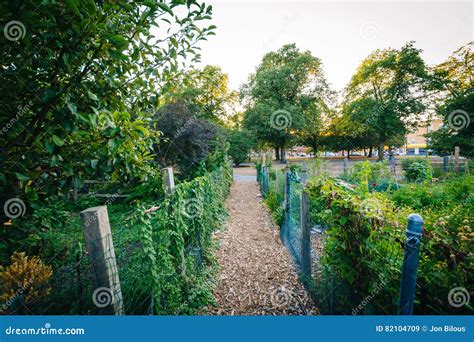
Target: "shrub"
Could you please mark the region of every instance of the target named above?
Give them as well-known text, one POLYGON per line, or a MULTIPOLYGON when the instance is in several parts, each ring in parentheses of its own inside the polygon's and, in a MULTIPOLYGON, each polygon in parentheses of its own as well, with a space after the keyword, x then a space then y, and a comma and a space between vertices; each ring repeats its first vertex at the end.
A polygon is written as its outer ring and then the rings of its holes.
POLYGON ((177 185, 172 196, 165 199, 156 213, 139 215, 141 240, 143 245, 143 250, 148 259, 148 269, 146 273, 150 279, 156 314, 194 314, 206 304, 212 303, 213 299, 209 271, 213 267, 212 247, 212 233, 219 228, 226 214, 223 204, 231 181, 231 171, 229 163, 225 163, 220 169, 187 182, 182 182, 177 185))
MULTIPOLYGON (((202 307, 213 303, 212 286, 212 277, 215 265, 212 233, 219 228, 226 217, 224 204, 232 178, 232 170, 223 150, 206 157, 198 169, 202 175, 191 180, 177 183, 174 194, 164 198, 161 180, 157 179, 134 187, 129 198, 116 200, 108 204, 109 218, 126 314, 196 314, 202 307), (156 205, 160 208, 154 213, 146 214, 142 211, 156 205), (207 167, 212 171, 204 172, 201 168, 207 167)), ((20 247, 27 255, 36 255, 43 260, 49 260, 52 271, 49 284, 51 289, 48 296, 27 307, 35 314, 96 314, 98 309, 91 300, 94 289, 88 256, 85 251, 83 234, 78 212, 90 206, 103 205, 105 201, 82 196, 77 202, 55 200, 36 209, 30 217, 14 220, 11 227, 4 226, 1 238, 7 244, 0 244, 2 261, 20 247)), ((2 263, 4 267, 8 267, 7 261, 2 263)))
POLYGON ((158 162, 163 166, 170 165, 176 166, 184 179, 189 179, 193 178, 200 164, 208 155, 213 153, 219 146, 218 141, 219 131, 217 126, 205 120, 197 118, 188 106, 183 102, 176 102, 164 106, 159 110, 155 116, 162 138, 158 144, 155 144, 154 148, 158 162))
POLYGON ((227 139, 230 145, 229 150, 229 155, 233 160, 233 161, 237 166, 243 162, 247 159, 251 149, 255 146, 255 143, 252 135, 246 131, 234 130, 228 131, 227 139))
POLYGON ((283 171, 271 169, 270 174, 269 190, 264 201, 272 213, 273 220, 279 225, 281 225, 283 221, 284 211, 283 205, 284 183, 284 175, 283 171))
POLYGON ((397 206, 407 206, 416 210, 431 209, 440 209, 444 211, 449 207, 465 201, 474 191, 474 175, 465 175, 460 177, 448 179, 442 182, 434 184, 428 187, 418 184, 409 184, 392 193, 390 196, 391 200, 394 201, 397 206))
MULTIPOLYGON (((376 297, 366 305, 361 313, 378 314, 392 314, 396 313, 404 248, 406 219, 408 214, 417 211, 425 220, 424 231, 420 253, 415 310, 416 314, 461 314, 470 312, 470 307, 454 308, 448 304, 448 294, 451 288, 461 286, 466 287, 473 281, 472 277, 474 273, 471 250, 469 243, 472 232, 474 196, 472 178, 466 177, 457 181, 461 186, 464 195, 457 189, 453 191, 454 183, 441 184, 433 191, 440 193, 434 202, 426 202, 425 198, 429 198, 422 184, 415 184, 397 191, 393 197, 398 199, 393 203, 387 193, 357 193, 341 186, 331 179, 311 179, 308 190, 310 195, 312 220, 323 223, 329 227, 326 233, 320 275, 313 285, 318 298, 322 298, 322 293, 326 290, 333 292, 335 311, 341 313, 349 313, 377 289, 376 297), (419 192, 418 201, 405 203, 406 196, 400 196, 414 191, 419 192), (418 205, 417 210, 407 205, 418 205), (330 284, 338 284, 337 290, 330 284)), ((326 303, 319 303, 324 309, 326 303)))
POLYGON ((372 163, 368 161, 358 162, 353 164, 349 170, 348 175, 340 177, 358 185, 358 191, 363 193, 369 191, 384 191, 399 188, 393 175, 390 171, 387 162, 378 162, 372 163))
POLYGON ((409 158, 402 159, 402 168, 405 174, 405 178, 410 182, 414 182, 431 181, 432 177, 432 171, 431 164, 428 159, 420 157, 415 157, 409 158))
POLYGON ((21 312, 24 308, 20 303, 26 304, 41 297, 47 296, 51 289, 48 283, 52 273, 52 268, 41 261, 38 256, 29 257, 22 253, 15 252, 11 257, 11 264, 6 267, 0 267, 1 290, 0 301, 3 305, 1 312, 11 306, 18 307, 21 312))

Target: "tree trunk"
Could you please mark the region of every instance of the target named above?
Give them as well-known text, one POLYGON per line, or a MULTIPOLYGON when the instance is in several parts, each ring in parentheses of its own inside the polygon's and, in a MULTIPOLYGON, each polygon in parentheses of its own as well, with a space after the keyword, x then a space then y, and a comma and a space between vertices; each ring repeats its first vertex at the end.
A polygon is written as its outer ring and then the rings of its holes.
POLYGON ((371 158, 373 154, 373 148, 371 145, 369 149, 368 157, 371 158))
POLYGON ((281 144, 280 147, 280 163, 285 163, 286 161, 286 152, 284 144, 281 144))
POLYGON ((280 160, 280 153, 279 146, 275 146, 274 148, 275 152, 275 158, 277 161, 280 160))
POLYGON ((350 148, 347 148, 347 158, 350 159, 350 148))
POLYGON ((384 158, 384 143, 380 143, 378 146, 378 161, 382 161, 384 158))

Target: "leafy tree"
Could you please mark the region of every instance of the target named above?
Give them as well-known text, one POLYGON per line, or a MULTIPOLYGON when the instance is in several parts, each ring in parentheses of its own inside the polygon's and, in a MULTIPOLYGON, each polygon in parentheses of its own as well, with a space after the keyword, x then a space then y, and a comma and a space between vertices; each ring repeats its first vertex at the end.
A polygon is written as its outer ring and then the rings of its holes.
POLYGON ((443 79, 443 90, 440 95, 441 100, 437 107, 437 114, 443 118, 444 126, 439 130, 428 134, 428 147, 441 155, 452 154, 455 146, 459 146, 461 154, 467 156, 472 156, 474 149, 474 57, 472 50, 473 42, 471 42, 457 50, 443 63, 437 66, 435 70, 443 79))
POLYGON ((255 142, 252 134, 244 130, 235 130, 229 130, 227 137, 229 144, 229 155, 237 166, 248 158, 250 152, 255 146, 255 142))
POLYGON ((321 137, 321 143, 329 150, 337 152, 338 151, 346 151, 349 158, 350 154, 350 151, 359 149, 370 148, 376 144, 375 141, 374 136, 367 128, 368 126, 364 124, 364 119, 354 117, 350 115, 350 110, 358 105, 363 105, 355 101, 352 108, 345 108, 345 112, 341 115, 333 119, 325 135, 321 137))
POLYGON ((159 142, 154 147, 158 163, 162 166, 175 166, 184 178, 192 178, 198 170, 202 161, 204 161, 208 154, 213 153, 217 145, 217 139, 219 135, 219 130, 217 126, 206 120, 198 118, 184 102, 175 102, 164 106, 156 113, 155 118, 156 125, 160 128, 162 136, 159 142))
POLYGON ((329 103, 334 101, 332 92, 327 91, 327 99, 317 98, 308 99, 308 103, 303 112, 304 118, 304 125, 298 136, 298 143, 309 146, 310 146, 315 155, 323 145, 332 119, 334 115, 334 111, 329 107, 329 103))
POLYGON ((238 96, 237 92, 230 90, 228 86, 228 75, 222 72, 221 68, 217 66, 211 66, 207 65, 201 70, 197 69, 193 69, 184 74, 178 82, 175 91, 166 95, 167 98, 184 100, 188 105, 193 107, 199 117, 203 118, 222 125, 226 125, 231 119, 238 96))
MULTIPOLYGON (((378 147, 379 160, 383 159, 384 146, 393 142, 402 140, 410 127, 416 127, 420 116, 427 108, 431 95, 434 91, 435 84, 433 76, 429 74, 424 62, 420 55, 421 50, 414 48, 412 43, 408 43, 399 50, 395 49, 376 50, 365 59, 358 68, 347 87, 343 108, 343 113, 350 122, 357 122, 361 124, 353 134, 360 134, 359 137, 368 136, 373 136, 378 147)), ((346 125, 349 132, 353 129, 352 125, 346 125)))
POLYGON ((305 128, 305 112, 318 109, 316 105, 325 99, 328 91, 328 87, 322 71, 321 61, 308 51, 302 52, 293 44, 289 44, 274 52, 267 53, 254 74, 250 76, 248 83, 242 87, 241 95, 245 102, 244 127, 253 132, 259 141, 270 145, 275 148, 277 159, 284 160, 286 147, 295 140, 296 135, 305 128))
POLYGON ((6 193, 17 192, 20 181, 33 200, 37 191, 60 194, 81 183, 85 177, 118 178, 124 180, 147 176, 146 147, 153 143, 143 138, 154 138, 147 129, 149 117, 158 103, 160 93, 179 68, 190 61, 199 61, 196 43, 213 33, 214 26, 205 26, 198 24, 211 18, 212 7, 193 0, 164 2, 145 0, 130 2, 116 1, 70 0, 62 2, 12 1, 3 4, 0 19, 4 25, 0 39, 2 67, 0 71, 0 85, 2 96, 0 100, 0 142, 1 186, 6 193))

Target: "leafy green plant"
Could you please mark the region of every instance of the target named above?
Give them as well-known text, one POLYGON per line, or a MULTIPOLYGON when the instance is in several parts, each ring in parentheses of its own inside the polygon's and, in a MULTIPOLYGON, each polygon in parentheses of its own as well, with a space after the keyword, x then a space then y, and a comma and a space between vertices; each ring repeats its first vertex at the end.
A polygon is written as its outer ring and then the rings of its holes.
POLYGON ((198 61, 199 57, 197 43, 214 33, 215 25, 204 25, 212 16, 212 7, 194 0, 163 2, 143 0, 128 2, 79 0, 28 2, 4 4, 0 16, 2 23, 9 23, 13 18, 20 23, 21 38, 13 41, 3 36, 0 41, 2 66, 0 73, 2 88, 0 127, 11 127, 0 135, 1 192, 14 195, 25 194, 30 202, 37 200, 39 196, 67 195, 70 190, 80 187, 85 179, 115 180, 120 179, 124 182, 139 179, 145 180, 156 169, 151 166, 150 149, 158 134, 149 119, 160 104, 160 94, 171 87, 179 66, 198 61))
MULTIPOLYGON (((405 237, 406 219, 409 213, 418 212, 425 220, 419 265, 415 312, 420 314, 467 313, 473 309, 468 306, 457 309, 448 304, 447 295, 451 288, 458 286, 465 286, 472 282, 473 267, 472 256, 468 242, 472 235, 474 186, 472 176, 464 176, 459 179, 448 181, 429 189, 423 184, 413 184, 398 190, 393 193, 357 193, 339 185, 333 179, 315 178, 310 181, 308 191, 310 195, 312 221, 324 223, 327 227, 320 275, 313 285, 313 290, 321 297, 321 291, 332 290, 330 285, 336 281, 340 284, 334 294, 335 312, 347 313, 383 282, 383 286, 378 289, 376 299, 366 306, 363 313, 384 314, 396 312, 405 237)), ((328 303, 321 303, 322 308, 328 303)))
POLYGON ((420 157, 415 157, 409 158, 402 159, 402 168, 404 172, 406 180, 410 182, 414 182, 431 181, 432 177, 432 171, 431 164, 428 159, 420 157))
POLYGON ((249 132, 242 130, 232 130, 228 132, 228 139, 230 146, 229 151, 229 155, 233 160, 233 161, 237 166, 243 162, 247 159, 251 149, 255 146, 255 143, 253 137, 249 132))
POLYGON ((372 163, 369 161, 357 162, 352 164, 347 175, 340 177, 358 186, 356 187, 360 193, 366 193, 370 191, 387 191, 398 188, 398 185, 394 176, 390 171, 387 162, 378 162, 372 163))

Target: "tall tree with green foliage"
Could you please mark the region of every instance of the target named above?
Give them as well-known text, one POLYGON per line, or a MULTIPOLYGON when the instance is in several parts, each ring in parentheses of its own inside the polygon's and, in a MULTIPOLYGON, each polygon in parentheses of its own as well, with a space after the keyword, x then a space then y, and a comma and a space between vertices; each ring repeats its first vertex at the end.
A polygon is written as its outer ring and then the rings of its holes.
POLYGON ((303 112, 304 118, 304 126, 298 134, 297 143, 311 147, 315 156, 325 144, 327 133, 330 128, 331 121, 333 120, 335 112, 329 105, 335 102, 334 93, 329 90, 320 95, 325 95, 325 98, 321 97, 316 97, 308 100, 306 107, 303 112))
POLYGON ((11 1, 3 4, 0 16, 2 34, 0 38, 2 67, 0 73, 1 96, 0 101, 0 165, 0 184, 3 193, 19 192, 18 181, 33 200, 38 192, 52 194, 66 194, 71 188, 80 186, 85 178, 116 179, 127 180, 147 177, 153 169, 148 164, 152 157, 149 152, 156 138, 150 123, 150 117, 159 104, 159 96, 179 69, 191 62, 200 61, 196 44, 213 33, 214 25, 208 26, 204 23, 211 18, 212 7, 194 0, 172 0, 168 1, 140 0, 134 2, 79 0, 41 1, 11 1))
POLYGON ((317 104, 326 99, 329 89, 323 73, 321 61, 308 51, 301 51, 293 44, 284 46, 275 52, 269 52, 263 58, 255 73, 250 76, 248 83, 242 87, 241 94, 245 104, 244 127, 253 132, 258 140, 274 148, 278 159, 284 160, 286 147, 294 142, 299 132, 302 132, 305 127, 305 115, 310 111, 319 110, 317 104))
MULTIPOLYGON (((430 96, 434 91, 434 80, 420 55, 421 50, 415 48, 412 43, 408 43, 400 49, 393 49, 377 50, 369 55, 360 65, 347 87, 343 107, 343 113, 351 121, 359 123, 357 134, 373 136, 378 147, 378 158, 382 161, 385 146, 397 141, 402 141, 409 129, 417 126, 421 116, 426 110, 429 104, 430 96)), ((347 130, 352 130, 352 125, 347 125, 347 130)))
POLYGON ((435 67, 435 71, 443 78, 443 89, 440 95, 441 99, 437 107, 437 115, 443 118, 444 126, 439 130, 428 134, 428 147, 440 155, 448 155, 453 153, 455 146, 459 146, 461 155, 472 157, 474 152, 474 62, 473 43, 471 42, 457 50, 443 63, 435 67))
POLYGON ((228 152, 230 157, 237 166, 243 162, 247 159, 251 151, 255 146, 255 142, 253 137, 251 133, 245 130, 232 129, 227 131, 227 140, 229 143, 229 150, 228 152))
POLYGON ((192 69, 182 74, 180 78, 176 81, 175 89, 170 90, 165 96, 165 102, 180 100, 184 100, 195 111, 200 118, 209 120, 220 125, 227 125, 232 120, 232 116, 235 115, 235 106, 238 99, 238 93, 229 88, 228 77, 219 66, 206 65, 203 69, 192 69))

